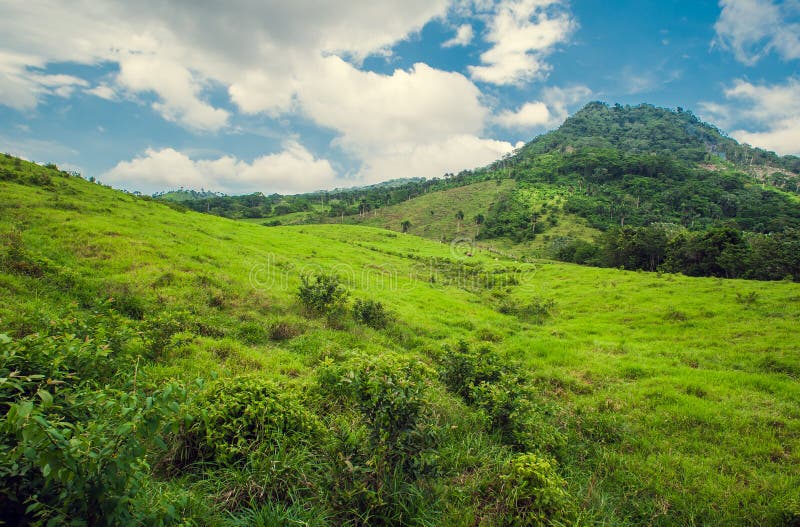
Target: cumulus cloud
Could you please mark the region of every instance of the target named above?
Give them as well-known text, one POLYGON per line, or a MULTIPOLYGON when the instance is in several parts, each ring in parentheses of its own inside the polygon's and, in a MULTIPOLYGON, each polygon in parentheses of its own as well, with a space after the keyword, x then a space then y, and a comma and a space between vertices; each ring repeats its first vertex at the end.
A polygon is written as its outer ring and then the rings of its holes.
POLYGON ((472 25, 468 24, 463 24, 457 28, 455 36, 441 45, 446 48, 460 46, 465 46, 471 43, 474 35, 472 25))
POLYGON ((567 88, 549 87, 542 90, 541 100, 528 102, 515 111, 507 110, 500 113, 494 119, 497 124, 506 128, 524 130, 542 127, 552 128, 561 124, 569 116, 569 108, 574 105, 586 102, 593 93, 587 86, 573 86, 567 88))
POLYGON ((703 103, 700 110, 724 127, 732 129, 730 135, 740 141, 785 155, 789 154, 800 155, 800 80, 792 78, 781 84, 764 84, 758 85, 739 79, 723 92, 729 103, 703 103))
POLYGON ((47 95, 69 98, 76 88, 89 86, 85 80, 73 76, 61 74, 45 74, 34 68, 40 68, 45 64, 33 56, 0 50, 0 104, 4 104, 19 110, 26 110, 34 108, 41 97, 47 95))
POLYGON ((738 61, 748 65, 754 65, 764 56, 773 51, 788 60, 800 58, 800 3, 792 0, 780 3, 769 0, 720 0, 721 14, 715 25, 716 34, 715 43, 733 52, 738 61))
POLYGON ((476 167, 511 149, 511 144, 479 138, 490 111, 481 102, 481 93, 471 81, 459 73, 445 72, 420 63, 407 70, 399 69, 388 75, 362 71, 334 55, 325 59, 319 65, 321 74, 330 84, 311 83, 298 90, 298 103, 304 112, 317 123, 340 132, 336 142, 345 151, 362 161, 361 177, 367 182, 400 177, 440 177, 444 172, 476 167), (452 153, 452 158, 446 161, 441 157, 452 153), (422 155, 430 155, 432 159, 424 161, 422 155), (475 147, 475 152, 465 151, 469 147, 475 147))
POLYGON ((0 28, 0 50, 16 56, 10 61, 0 54, 0 87, 3 103, 18 108, 30 108, 48 90, 25 72, 49 63, 68 62, 84 64, 111 63, 120 66, 115 88, 134 93, 153 93, 159 98, 153 108, 166 118, 200 130, 217 130, 228 122, 228 112, 209 103, 207 87, 217 85, 227 88, 234 103, 246 111, 270 110, 277 112, 289 110, 296 86, 295 79, 313 78, 318 59, 334 53, 358 62, 419 30, 428 20, 446 14, 448 0, 390 0, 383 2, 360 1, 319 3, 312 0, 283 1, 236 0, 222 4, 200 3, 184 0, 166 3, 154 0, 131 3, 120 0, 4 0, 0 28))
POLYGON ((327 160, 317 159, 304 147, 295 141, 288 141, 281 152, 260 157, 249 163, 227 156, 209 160, 194 160, 185 154, 170 148, 158 150, 148 148, 144 154, 129 161, 122 161, 101 177, 104 182, 147 193, 173 188, 204 188, 222 192, 238 194, 256 192, 289 194, 312 191, 335 186, 335 171, 327 160))
MULTIPOLYGON (((483 137, 491 111, 473 79, 502 85, 542 77, 550 67, 544 61, 557 44, 565 40, 576 26, 561 0, 532 0, 470 1, 469 14, 488 17, 484 38, 490 45, 468 77, 418 64, 386 74, 363 71, 361 65, 366 56, 386 54, 391 46, 421 30, 426 23, 456 10, 450 0, 403 0, 334 2, 262 0, 235 0, 221 4, 184 0, 127 2, 120 0, 4 0, 4 14, 0 21, 0 103, 31 110, 43 96, 65 96, 75 90, 109 100, 145 101, 162 117, 197 132, 229 131, 234 114, 299 115, 334 133, 334 144, 362 168, 358 175, 366 182, 401 175, 429 177, 484 164, 512 148, 510 144, 483 137), (38 73, 57 63, 101 65, 114 71, 95 86, 76 78, 49 78, 38 73), (444 162, 444 154, 453 154, 453 161, 444 162), (434 158, 425 163, 423 153, 434 158)), ((251 189, 243 163, 230 158, 237 170, 210 170, 208 161, 195 160, 175 150, 158 150, 119 165, 106 175, 112 180, 157 185, 172 184, 172 172, 156 170, 158 166, 174 166, 184 185, 213 187, 210 177, 219 177, 219 190, 234 191, 236 178, 245 178, 242 189, 251 189), (157 179, 130 179, 132 168, 159 175, 157 179)), ((448 45, 466 45, 474 38, 471 24, 462 24, 448 45)), ((561 115, 557 106, 547 106, 551 116, 561 115)))
POLYGON ((439 177, 448 172, 454 173, 464 169, 483 166, 512 151, 514 147, 508 142, 480 138, 470 134, 459 134, 439 141, 428 143, 409 143, 401 145, 394 149, 382 152, 378 155, 366 157, 361 175, 365 184, 389 179, 422 176, 429 177, 439 177))
POLYGON ((492 45, 490 49, 481 54, 481 65, 468 67, 472 78, 476 80, 498 85, 516 84, 545 77, 551 66, 545 61, 559 43, 566 42, 577 27, 577 23, 566 9, 562 0, 501 0, 495 7, 488 23, 484 40, 492 45))

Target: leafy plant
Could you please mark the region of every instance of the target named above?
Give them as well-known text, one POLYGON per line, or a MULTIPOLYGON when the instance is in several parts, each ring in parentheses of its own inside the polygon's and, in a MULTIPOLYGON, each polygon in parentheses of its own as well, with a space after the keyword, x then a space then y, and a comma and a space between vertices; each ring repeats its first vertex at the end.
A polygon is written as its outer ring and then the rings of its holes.
POLYGON ((145 455, 152 446, 165 448, 162 436, 176 427, 184 390, 179 384, 145 392, 136 388, 121 389, 102 384, 111 380, 107 363, 114 360, 109 343, 96 333, 79 340, 72 334, 44 335, 35 334, 17 341, 0 334, 0 406, 4 411, 0 424, 0 476, 4 482, 0 495, 0 505, 6 518, 16 524, 51 525, 74 523, 112 526, 153 518, 145 508, 138 494, 150 471, 145 455))
POLYGON ((384 306, 380 301, 356 299, 353 306, 353 315, 356 321, 378 329, 383 328, 390 322, 390 316, 384 306))
POLYGON ((350 293, 341 283, 338 277, 332 274, 320 274, 313 277, 306 275, 301 276, 301 284, 298 291, 298 296, 303 306, 310 311, 316 314, 334 314, 340 311, 345 306, 350 293))
POLYGON ((570 496, 566 490, 566 481, 558 474, 554 460, 531 453, 524 453, 516 456, 507 462, 499 478, 498 485, 492 490, 496 503, 496 524, 511 527, 529 527, 548 526, 567 521, 574 515, 570 496))
POLYGON ((258 377, 240 377, 215 381, 198 398, 195 405, 199 418, 186 438, 190 448, 195 448, 199 458, 215 460, 220 463, 232 463, 243 459, 249 454, 258 450, 273 447, 286 441, 295 442, 311 441, 319 436, 321 426, 315 415, 305 408, 293 394, 287 392, 268 380, 258 377))

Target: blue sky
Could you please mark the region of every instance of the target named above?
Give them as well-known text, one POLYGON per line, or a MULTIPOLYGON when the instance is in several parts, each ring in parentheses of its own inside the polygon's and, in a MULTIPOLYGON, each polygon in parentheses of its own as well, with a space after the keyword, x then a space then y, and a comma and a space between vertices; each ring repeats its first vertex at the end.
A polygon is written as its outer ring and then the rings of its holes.
POLYGON ((340 1, 296 0, 290 2, 235 0, 217 5, 187 0, 125 2, 121 0, 0 0, 0 149, 40 162, 53 162, 124 189, 151 192, 182 187, 237 193, 256 191, 290 193, 369 183, 400 177, 432 177, 486 164, 557 125, 590 100, 687 108, 745 142, 784 154, 800 154, 800 0, 751 0, 691 1, 432 0, 340 1))

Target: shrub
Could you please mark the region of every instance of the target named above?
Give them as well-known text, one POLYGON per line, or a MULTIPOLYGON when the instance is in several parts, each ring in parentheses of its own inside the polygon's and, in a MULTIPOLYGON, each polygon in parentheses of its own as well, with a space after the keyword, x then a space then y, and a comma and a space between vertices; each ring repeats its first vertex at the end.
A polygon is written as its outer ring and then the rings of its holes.
POLYGON ((469 403, 473 402, 472 396, 474 387, 484 383, 498 382, 503 374, 504 366, 490 348, 482 346, 473 352, 465 341, 460 341, 454 349, 446 349, 441 362, 440 378, 449 390, 465 399, 469 403))
POLYGON ((46 268, 29 253, 22 238, 21 232, 17 230, 12 230, 4 233, 0 237, 0 269, 16 274, 39 278, 43 276, 46 268))
POLYGON ((305 275, 301 276, 301 284, 299 288, 298 295, 301 302, 306 309, 316 314, 334 314, 339 311, 345 306, 349 293, 347 289, 341 284, 339 279, 336 275, 330 274, 320 274, 312 277, 305 275))
POLYGON ((188 311, 181 310, 172 312, 163 311, 147 317, 140 325, 142 337, 149 351, 149 358, 159 358, 169 351, 183 344, 184 340, 179 337, 180 333, 188 330, 193 327, 193 320, 188 311))
POLYGON ((265 343, 270 337, 270 329, 259 322, 246 322, 241 324, 238 330, 238 337, 244 342, 251 345, 256 345, 265 343))
POLYGON ((426 401, 428 370, 421 362, 410 360, 400 359, 391 355, 384 355, 380 357, 360 357, 344 364, 334 364, 329 360, 320 369, 318 375, 318 384, 323 394, 329 395, 340 400, 354 403, 364 416, 371 429, 373 441, 377 444, 394 446, 401 445, 411 435, 426 401))
POLYGON ((353 315, 356 321, 377 329, 384 328, 389 322, 390 318, 389 314, 381 302, 377 301, 356 299, 353 306, 353 315))
POLYGON ((571 499, 565 488, 567 482, 557 473, 555 461, 535 454, 525 453, 516 456, 507 462, 500 477, 499 485, 494 486, 493 493, 496 502, 497 525, 518 527, 548 526, 567 520, 573 515, 571 499))
POLYGON ((165 447, 161 436, 174 428, 184 392, 180 386, 172 385, 146 393, 128 388, 124 390, 109 387, 112 342, 105 339, 102 332, 89 330, 84 338, 75 337, 88 329, 81 324, 67 328, 70 333, 30 336, 16 341, 0 334, 0 406, 5 410, 0 422, 0 478, 4 483, 0 491, 0 505, 4 519, 15 525, 123 525, 164 521, 165 515, 151 514, 138 492, 150 472, 144 455, 151 446, 165 447))
POLYGON ((198 457, 224 463, 231 463, 245 458, 249 453, 266 448, 274 447, 286 441, 310 441, 319 436, 321 428, 316 416, 303 407, 296 397, 268 381, 257 377, 238 377, 240 378, 218 380, 211 384, 197 400, 196 405, 200 418, 187 438, 190 448, 195 447, 198 457))
POLYGON ((542 324, 545 320, 551 316, 555 306, 555 301, 552 299, 532 298, 529 302, 521 304, 510 301, 503 302, 498 309, 499 313, 515 316, 523 320, 537 324, 542 324))
POLYGON ((525 378, 516 364, 504 360, 486 346, 471 350, 466 342, 462 341, 454 349, 445 351, 441 361, 440 378, 450 391, 460 396, 468 404, 481 411, 485 417, 491 430, 497 432, 505 443, 519 450, 555 450, 564 444, 563 433, 551 422, 556 410, 541 402, 533 393, 522 387, 530 384, 530 380, 525 378))
POLYGON ((760 296, 758 292, 754 291, 751 291, 747 293, 742 293, 736 292, 736 301, 741 304, 746 305, 752 305, 757 303, 760 296))

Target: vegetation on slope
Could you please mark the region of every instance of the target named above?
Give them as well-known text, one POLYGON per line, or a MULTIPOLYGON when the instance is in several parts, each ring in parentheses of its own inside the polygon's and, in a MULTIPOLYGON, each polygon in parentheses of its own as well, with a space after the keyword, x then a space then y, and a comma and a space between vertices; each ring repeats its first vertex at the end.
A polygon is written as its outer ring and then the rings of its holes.
POLYGON ((791 282, 765 284, 626 272, 543 262, 523 265, 479 251, 467 260, 436 242, 365 227, 330 225, 266 228, 178 210, 38 166, 5 157, 0 185, 0 473, 0 507, 7 520, 37 523, 232 525, 464 525, 653 524, 785 525, 797 521, 800 418, 799 363, 794 336, 800 316, 800 288, 791 282))

